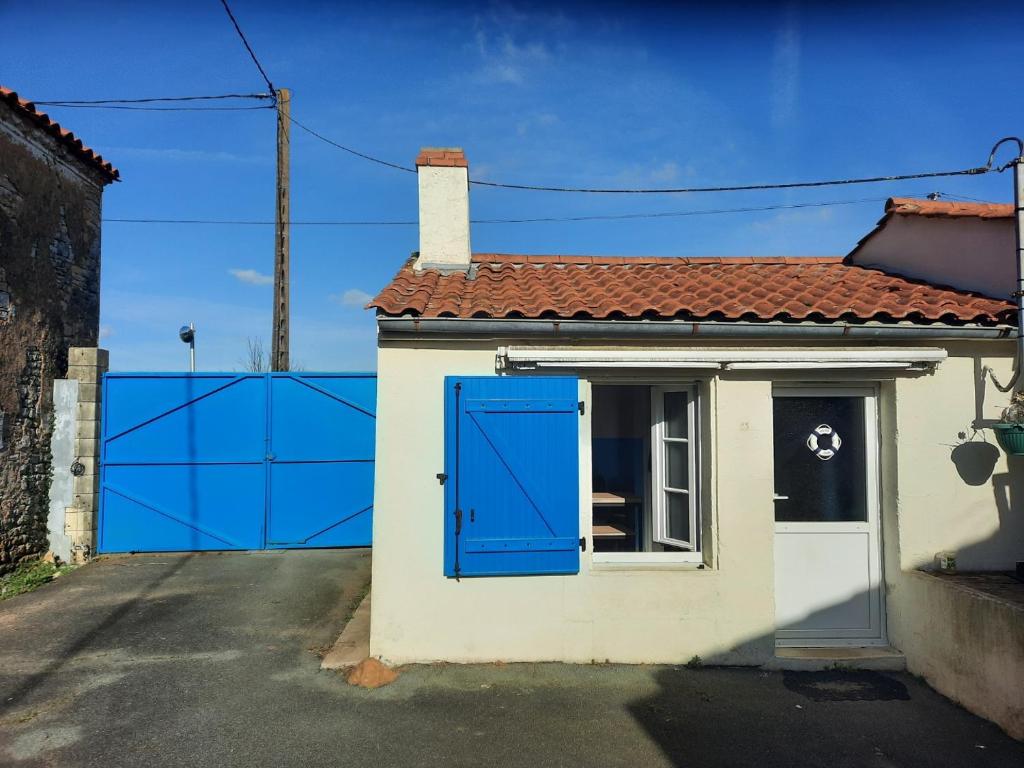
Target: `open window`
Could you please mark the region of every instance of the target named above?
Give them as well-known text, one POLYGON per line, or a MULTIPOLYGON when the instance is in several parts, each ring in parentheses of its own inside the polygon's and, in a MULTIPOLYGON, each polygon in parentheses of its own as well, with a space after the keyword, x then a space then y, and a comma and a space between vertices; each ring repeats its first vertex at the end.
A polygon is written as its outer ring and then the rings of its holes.
POLYGON ((701 542, 699 388, 695 385, 662 386, 594 384, 591 423, 592 441, 593 541, 596 560, 701 562, 701 542))

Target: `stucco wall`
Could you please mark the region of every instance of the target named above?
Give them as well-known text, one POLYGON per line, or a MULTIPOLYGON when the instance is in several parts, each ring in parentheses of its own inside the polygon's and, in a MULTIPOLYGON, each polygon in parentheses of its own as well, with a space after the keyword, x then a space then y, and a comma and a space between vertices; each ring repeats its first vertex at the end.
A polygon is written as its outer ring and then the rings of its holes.
POLYGON ((423 166, 418 168, 420 239, 419 262, 425 265, 443 266, 448 265, 465 268, 470 262, 470 246, 468 168, 458 167, 438 167, 423 166))
POLYGON ((47 548, 47 526, 53 379, 65 375, 69 346, 96 346, 99 321, 100 218, 102 181, 52 137, 35 128, 4 103, 0 105, 0 412, 4 414, 0 452, 0 574, 21 560, 43 554, 47 548))
POLYGON ((996 722, 1016 739, 1024 738, 1024 607, 986 595, 970 588, 930 574, 914 572, 902 575, 897 609, 892 620, 910 671, 923 677, 935 688, 971 711, 996 722))
POLYGON ((1007 459, 996 443, 989 425, 999 418, 1009 399, 993 387, 982 370, 987 365, 993 367, 1002 381, 1009 379, 1009 358, 978 357, 979 350, 963 344, 951 346, 950 355, 934 376, 895 380, 895 433, 899 454, 898 502, 901 537, 900 565, 903 570, 932 566, 936 552, 955 551, 960 570, 1013 570, 1016 561, 1024 559, 1024 461, 1016 457, 1007 459))
MULTIPOLYGON (((773 543, 772 382, 762 373, 725 373, 707 382, 710 406, 705 518, 708 567, 614 565, 592 562, 591 547, 582 554, 579 575, 451 580, 442 576, 443 490, 434 476, 443 470, 443 381, 445 374, 494 375, 496 347, 509 340, 468 344, 383 342, 379 351, 377 443, 371 652, 393 662, 521 660, 684 662, 697 655, 710 662, 757 664, 767 662, 774 653, 773 543)), ((902 590, 900 569, 930 563, 935 552, 955 548, 971 567, 1000 568, 1020 556, 1021 500, 1004 514, 996 500, 1000 488, 1014 486, 1015 469, 999 454, 987 478, 966 483, 952 455, 961 431, 971 436, 976 417, 996 418, 1003 403, 980 383, 980 368, 987 362, 1006 372, 1012 344, 987 343, 951 345, 951 357, 933 374, 902 376, 880 384, 883 494, 882 512, 887 592, 897 596, 902 590)), ((856 374, 775 375, 776 381, 866 381, 856 374)), ((586 460, 589 420, 581 419, 581 497, 588 498, 590 468, 586 460)), ((589 534, 591 509, 584 500, 580 510, 582 534, 589 534)), ((587 400, 591 388, 583 381, 580 396, 587 400)), ((891 603, 899 611, 904 603, 896 596, 891 603)))
POLYGON ((1014 226, 1012 219, 986 219, 966 217, 951 218, 893 215, 880 232, 873 234, 853 256, 853 263, 868 267, 876 266, 898 274, 978 292, 997 298, 1009 298, 1015 289, 1016 277, 1014 226))

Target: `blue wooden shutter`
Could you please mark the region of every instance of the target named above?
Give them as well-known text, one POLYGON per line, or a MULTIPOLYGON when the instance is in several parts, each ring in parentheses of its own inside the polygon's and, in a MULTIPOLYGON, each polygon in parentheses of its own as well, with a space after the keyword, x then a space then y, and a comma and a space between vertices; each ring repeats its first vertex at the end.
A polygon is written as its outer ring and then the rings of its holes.
POLYGON ((579 567, 579 432, 578 385, 576 377, 446 377, 446 435, 445 574, 451 577, 578 573, 579 567))

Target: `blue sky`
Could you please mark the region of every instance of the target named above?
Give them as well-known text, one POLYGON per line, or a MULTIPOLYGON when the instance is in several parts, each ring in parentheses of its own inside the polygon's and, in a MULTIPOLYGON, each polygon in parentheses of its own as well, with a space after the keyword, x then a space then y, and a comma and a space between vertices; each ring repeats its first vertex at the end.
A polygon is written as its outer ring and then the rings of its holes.
MULTIPOLYGON (((758 4, 710 5, 450 3, 332 3, 232 0, 235 13, 276 86, 293 89, 293 117, 340 143, 408 165, 422 145, 464 146, 475 178, 518 183, 618 186, 717 185, 890 174, 980 165, 997 137, 1024 132, 1024 103, 1011 79, 1024 57, 1024 38, 1012 33, 1024 11, 1010 4, 758 4)), ((939 191, 990 200, 1009 201, 1012 181, 1007 175, 801 191, 662 196, 563 195, 474 188, 470 207, 474 219, 680 211, 870 199, 833 207, 606 222, 474 226, 475 251, 633 255, 826 255, 846 253, 880 216, 885 197, 939 191)), ((216 0, 37 4, 0 0, 5 37, 0 53, 0 82, 35 100, 121 98, 261 91, 265 87, 216 0)), ((206 369, 238 370, 250 336, 270 340, 273 227, 107 223, 103 227, 102 339, 117 370, 176 370, 188 362, 176 328, 191 319, 197 324, 199 366, 206 369)), ((49 108, 48 112, 117 165, 125 180, 105 190, 105 218, 273 219, 275 125, 272 111, 165 113, 49 108)), ((376 330, 364 298, 382 287, 418 244, 415 226, 292 228, 292 357, 307 370, 373 369, 376 330)), ((292 150, 293 220, 412 220, 416 218, 416 178, 345 154, 295 130, 292 150)))

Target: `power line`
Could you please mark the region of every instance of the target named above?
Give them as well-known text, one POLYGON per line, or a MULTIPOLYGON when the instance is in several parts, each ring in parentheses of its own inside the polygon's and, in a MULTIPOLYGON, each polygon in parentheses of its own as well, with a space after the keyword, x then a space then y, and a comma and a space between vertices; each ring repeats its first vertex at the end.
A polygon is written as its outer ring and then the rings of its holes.
POLYGON ((274 95, 262 93, 242 94, 232 94, 183 96, 169 97, 153 97, 126 99, 61 100, 35 100, 31 103, 38 105, 61 106, 124 104, 136 104, 162 102, 204 101, 234 99, 272 99, 274 95))
MULTIPOLYGON (((1002 172, 1020 160, 1016 159, 998 167, 993 166, 996 149, 1004 142, 1013 141, 1020 143, 1018 138, 1001 139, 993 149, 986 164, 982 166, 954 170, 843 179, 705 187, 659 188, 601 188, 565 187, 503 183, 469 179, 470 185, 526 191, 537 191, 567 193, 613 194, 668 194, 758 191, 853 185, 950 177, 981 175, 993 172, 1002 172)), ((296 125, 325 143, 368 161, 405 172, 416 172, 415 168, 394 163, 360 152, 330 139, 292 118, 288 118, 296 125)))
POLYGON ((936 199, 949 198, 956 200, 968 201, 985 204, 999 204, 992 201, 976 198, 954 193, 938 192, 934 193, 937 197, 936 199))
MULTIPOLYGON (((506 219, 472 219, 471 223, 480 225, 546 223, 560 223, 660 218, 759 212, 883 202, 886 198, 869 198, 736 208, 625 214, 592 215, 567 217, 549 217, 506 219)), ((103 222, 118 223, 151 224, 231 225, 254 226, 271 225, 276 222, 272 220, 179 219, 116 218, 104 218, 103 222)), ((416 226, 419 222, 415 220, 320 220, 294 221, 287 222, 295 226, 416 226)))
POLYGON ((593 188, 545 186, 491 182, 471 179, 469 183, 478 186, 518 190, 571 193, 610 194, 673 194, 754 191, 852 185, 971 175, 980 175, 993 171, 991 167, 982 166, 977 168, 860 178, 765 184, 756 184, 710 187, 652 188, 593 188))
POLYGON ((235 107, 154 107, 123 105, 109 104, 57 104, 53 106, 64 108, 87 109, 105 109, 154 112, 201 112, 205 111, 214 112, 268 110, 275 109, 275 105, 235 107))
POLYGON ((240 27, 228 4, 227 0, 220 0, 237 33, 272 94, 276 94, 276 90, 257 57, 240 27))
POLYGON ((326 137, 305 125, 289 115, 289 121, 304 131, 325 143, 343 151, 371 162, 395 169, 413 173, 417 172, 415 168, 404 166, 374 157, 343 145, 326 137))

